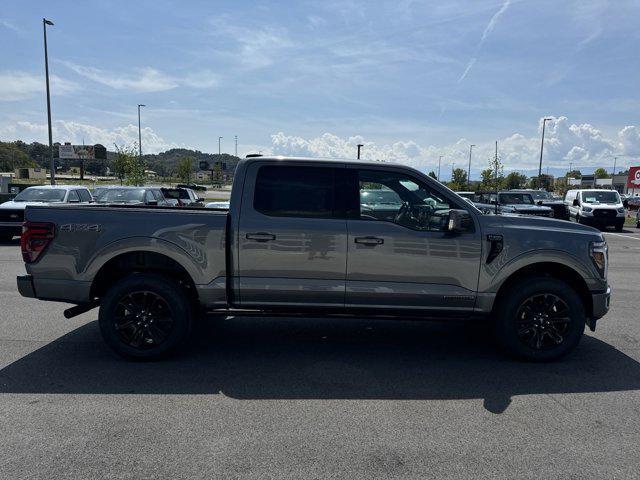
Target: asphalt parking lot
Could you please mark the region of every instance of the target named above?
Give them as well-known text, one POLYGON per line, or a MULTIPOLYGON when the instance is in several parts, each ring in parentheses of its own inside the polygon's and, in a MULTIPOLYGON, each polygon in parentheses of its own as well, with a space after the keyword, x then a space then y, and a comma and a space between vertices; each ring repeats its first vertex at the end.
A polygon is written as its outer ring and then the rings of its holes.
POLYGON ((610 281, 613 291, 611 311, 570 357, 558 363, 539 365, 516 362, 497 353, 482 325, 358 320, 282 319, 233 319, 210 322, 187 355, 160 363, 128 363, 113 355, 100 340, 95 310, 72 320, 63 319, 64 305, 21 298, 15 288, 15 275, 25 272, 17 243, 0 246, 0 479, 43 478, 375 478, 639 478, 640 462, 640 234, 634 229, 606 234, 610 247, 610 281))

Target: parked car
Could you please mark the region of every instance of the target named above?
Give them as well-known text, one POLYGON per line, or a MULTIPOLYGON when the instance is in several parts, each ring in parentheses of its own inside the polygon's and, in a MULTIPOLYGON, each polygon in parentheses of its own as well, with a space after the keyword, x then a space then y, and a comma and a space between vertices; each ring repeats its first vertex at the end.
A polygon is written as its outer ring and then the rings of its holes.
POLYGON ((225 209, 228 210, 230 205, 230 201, 215 201, 213 202, 209 202, 205 204, 205 208, 221 209, 225 209))
POLYGON ((168 206, 172 206, 171 202, 169 202, 164 198, 161 187, 116 187, 105 189, 98 193, 95 202, 99 204, 128 205, 168 206))
POLYGON ((61 203, 71 203, 86 204, 93 201, 92 195, 86 187, 76 186, 54 185, 56 186, 45 185, 43 186, 35 186, 29 187, 20 192, 16 197, 9 201, 0 204, 0 241, 10 241, 13 237, 21 235, 25 208, 29 205, 56 204, 61 203))
POLYGON ((564 201, 570 211, 570 215, 576 222, 601 228, 605 228, 608 226, 614 226, 616 231, 622 231, 625 220, 625 209, 617 191, 613 190, 582 189, 578 190, 567 190, 564 201))
POLYGON ((176 206, 183 206, 204 207, 204 199, 199 197, 191 188, 179 188, 162 188, 161 190, 163 195, 166 200, 173 203, 174 201, 176 206))
POLYGON ((527 193, 531 195, 536 204, 548 207, 552 209, 554 218, 565 220, 570 220, 569 211, 563 200, 552 196, 552 194, 544 190, 526 189, 515 189, 508 192, 523 193, 527 193))
POLYGON ((64 312, 69 318, 99 306, 99 325, 104 340, 114 351, 128 358, 153 359, 167 355, 185 344, 199 311, 203 309, 226 316, 255 314, 378 315, 388 317, 491 318, 500 346, 518 357, 539 361, 556 359, 575 349, 587 324, 592 329, 608 309, 610 292, 607 281, 607 246, 602 233, 582 225, 526 215, 485 215, 440 183, 409 166, 386 163, 273 157, 255 157, 239 161, 232 191, 229 211, 114 207, 104 208, 27 207, 22 252, 27 272, 16 280, 22 296, 77 304, 64 312), (381 220, 372 217, 362 203, 361 191, 390 189, 402 200, 393 216, 381 220))
POLYGON ((188 188, 197 191, 206 191, 207 187, 206 186, 193 183, 188 183, 190 184, 178 184, 177 187, 180 188, 188 188))
POLYGON ((627 200, 627 207, 631 210, 636 210, 640 209, 640 196, 629 196, 627 200))
POLYGON ((550 207, 538 205, 534 202, 532 195, 529 193, 506 191, 502 191, 497 193, 485 193, 479 194, 479 199, 475 203, 476 207, 486 213, 495 213, 496 205, 498 208, 498 213, 529 215, 547 217, 554 217, 553 211, 550 207))

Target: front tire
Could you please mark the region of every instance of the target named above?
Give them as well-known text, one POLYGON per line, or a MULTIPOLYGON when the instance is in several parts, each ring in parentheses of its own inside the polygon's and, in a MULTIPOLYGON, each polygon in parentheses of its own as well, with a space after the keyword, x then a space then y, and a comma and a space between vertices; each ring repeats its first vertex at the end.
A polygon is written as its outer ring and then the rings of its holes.
POLYGON ((586 320, 586 316, 583 304, 579 296, 567 283, 553 278, 543 277, 535 277, 515 283, 504 295, 497 308, 496 335, 499 345, 508 353, 520 359, 542 362, 556 360, 570 353, 578 344, 584 332, 586 320))
POLYGON ((177 283, 165 276, 154 274, 133 274, 117 282, 107 293, 101 303, 99 315, 99 325, 104 340, 109 347, 124 358, 138 360, 156 360, 171 355, 186 344, 192 327, 194 314, 192 303, 183 288, 177 283))
POLYGON ((615 225, 615 231, 617 232, 621 232, 623 231, 624 223, 619 223, 615 225))

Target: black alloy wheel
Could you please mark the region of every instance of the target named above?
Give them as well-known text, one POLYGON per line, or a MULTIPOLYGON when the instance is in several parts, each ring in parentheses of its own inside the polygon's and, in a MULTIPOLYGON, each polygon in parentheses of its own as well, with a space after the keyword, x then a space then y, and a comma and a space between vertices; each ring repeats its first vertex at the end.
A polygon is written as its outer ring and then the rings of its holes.
POLYGON ((556 295, 549 293, 540 293, 527 298, 520 306, 516 315, 516 320, 518 327, 517 333, 520 341, 530 348, 537 350, 548 350, 564 342, 569 330, 571 322, 570 310, 566 302, 556 295))
POLYGON ((143 290, 130 293, 121 299, 116 306, 114 318, 114 327, 123 343, 131 347, 144 350, 161 345, 170 334, 174 326, 174 321, 171 310, 166 300, 154 292, 143 290))

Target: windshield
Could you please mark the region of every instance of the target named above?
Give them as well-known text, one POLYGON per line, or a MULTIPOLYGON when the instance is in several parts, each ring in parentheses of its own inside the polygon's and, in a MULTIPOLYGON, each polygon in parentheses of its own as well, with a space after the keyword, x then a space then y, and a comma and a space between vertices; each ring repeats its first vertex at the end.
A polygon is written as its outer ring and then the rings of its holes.
POLYGON ((539 200, 551 199, 553 198, 549 192, 543 191, 533 191, 531 192, 527 192, 534 198, 532 199, 539 200))
POLYGON ((502 204, 534 204, 532 196, 528 193, 499 193, 499 202, 502 204))
POLYGON ((582 192, 582 201, 585 203, 603 203, 614 204, 621 203, 617 192, 613 191, 595 191, 593 192, 582 192))
POLYGON ((62 202, 64 199, 67 191, 63 189, 51 189, 31 188, 27 188, 18 194, 14 199, 15 202, 62 202))
POLYGON ((381 190, 361 190, 360 195, 362 204, 382 204, 395 205, 402 204, 402 201, 397 193, 391 190, 381 190))
POLYGON ((98 203, 132 203, 143 202, 145 190, 143 189, 108 189, 98 193, 99 194, 94 200, 98 203))

